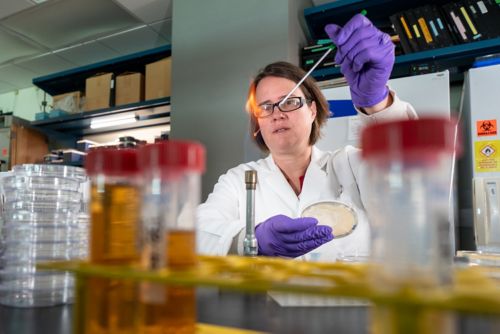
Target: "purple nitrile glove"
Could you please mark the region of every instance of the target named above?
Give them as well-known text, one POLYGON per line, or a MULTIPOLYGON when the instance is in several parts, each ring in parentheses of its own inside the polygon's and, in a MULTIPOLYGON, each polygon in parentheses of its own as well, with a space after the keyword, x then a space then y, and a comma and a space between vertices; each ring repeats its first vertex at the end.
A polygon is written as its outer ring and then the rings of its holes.
POLYGON ((294 257, 303 255, 333 239, 332 229, 329 226, 319 225, 317 219, 310 217, 306 217, 293 219, 284 215, 277 215, 267 219, 256 227, 255 232, 258 244, 258 255, 294 257))
POLYGON ((341 67, 341 71, 345 77, 349 85, 353 104, 358 107, 370 107, 384 100, 389 93, 387 83, 391 73, 395 59, 394 50, 394 45, 388 35, 379 30, 363 15, 357 14, 346 23, 343 27, 333 24, 328 24, 324 30, 337 47, 337 52, 335 58, 335 62, 341 67))

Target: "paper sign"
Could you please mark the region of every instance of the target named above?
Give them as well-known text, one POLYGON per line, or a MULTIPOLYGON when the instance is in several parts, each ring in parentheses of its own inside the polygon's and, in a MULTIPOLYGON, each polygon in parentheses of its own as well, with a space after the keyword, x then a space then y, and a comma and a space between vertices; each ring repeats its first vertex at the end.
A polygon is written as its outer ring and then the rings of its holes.
POLYGON ((478 141, 474 143, 474 162, 476 172, 500 172, 500 140, 493 140, 491 141, 478 141))
POLYGON ((497 134, 497 123, 495 119, 491 120, 481 120, 476 122, 477 132, 477 136, 496 136, 497 134))

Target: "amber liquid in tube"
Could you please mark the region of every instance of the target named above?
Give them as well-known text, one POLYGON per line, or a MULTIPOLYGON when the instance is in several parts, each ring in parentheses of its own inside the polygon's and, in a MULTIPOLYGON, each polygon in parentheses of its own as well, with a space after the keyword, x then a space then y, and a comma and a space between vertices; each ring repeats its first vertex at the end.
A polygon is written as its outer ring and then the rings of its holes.
MULTIPOLYGON (((91 236, 90 261, 97 264, 120 265, 130 265, 138 261, 137 241, 136 243, 137 225, 140 209, 139 205, 140 195, 138 188, 128 185, 106 185, 100 191, 94 184, 91 189, 91 236)), ((89 278, 85 295, 84 310, 84 333, 92 334, 111 333, 123 334, 135 332, 136 297, 137 293, 135 283, 131 281, 97 278, 89 278)))
MULTIPOLYGON (((149 303, 141 297, 141 325, 138 332, 145 334, 175 333, 182 334, 188 334, 195 333, 196 325, 196 300, 195 289, 191 287, 158 285, 159 284, 149 284, 143 285, 145 296, 151 297, 154 293, 163 293, 163 298, 159 298, 155 304, 150 297, 149 303)), ((167 267, 176 270, 183 270, 191 268, 196 264, 195 239, 195 232, 192 230, 170 230, 165 233, 166 261, 167 267)))

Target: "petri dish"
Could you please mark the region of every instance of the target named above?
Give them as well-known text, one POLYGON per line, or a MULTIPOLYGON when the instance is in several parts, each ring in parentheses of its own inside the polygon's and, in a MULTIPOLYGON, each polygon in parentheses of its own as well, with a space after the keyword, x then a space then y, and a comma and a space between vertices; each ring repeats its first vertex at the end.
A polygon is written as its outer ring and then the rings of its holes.
POLYGON ((24 189, 28 190, 37 189, 44 189, 67 190, 78 191, 80 187, 80 183, 77 179, 65 178, 61 177, 39 176, 13 175, 13 176, 2 177, 3 188, 15 188, 19 190, 24 189))
POLYGON ((79 213, 74 212, 70 211, 61 211, 53 210, 55 211, 43 212, 29 212, 15 211, 5 216, 5 224, 14 223, 38 225, 55 224, 74 224, 80 221, 80 217, 79 213))
POLYGON ((36 262, 45 260, 66 259, 74 259, 81 258, 82 254, 88 249, 88 243, 86 240, 82 241, 48 242, 37 242, 29 240, 24 241, 5 241, 5 247, 3 256, 4 260, 14 260, 36 262))
POLYGON ((7 217, 14 211, 19 211, 27 213, 30 212, 42 213, 61 212, 79 212, 81 206, 81 202, 49 202, 41 201, 19 200, 4 203, 4 209, 7 217))
POLYGON ((47 242, 70 241, 86 241, 88 238, 88 226, 84 224, 44 224, 46 225, 38 224, 7 224, 2 227, 2 232, 5 241, 10 241, 23 240, 35 242, 47 242))
POLYGON ((13 170, 16 175, 39 176, 48 176, 62 178, 68 178, 75 179, 79 182, 83 182, 87 180, 85 169, 79 167, 59 165, 39 164, 23 164, 21 165, 17 165, 13 167, 13 170))
POLYGON ((74 294, 73 287, 66 287, 68 288, 48 289, 27 289, 5 290, 0 289, 0 304, 8 306, 21 307, 35 307, 52 306, 62 304, 72 303, 74 300, 74 294))
POLYGON ((336 239, 350 235, 356 228, 358 221, 356 212, 349 206, 344 203, 337 201, 321 201, 308 206, 302 212, 301 217, 315 217, 320 225, 326 225, 331 227, 333 231, 333 234, 336 239))
POLYGON ((15 201, 20 201, 55 202, 75 202, 80 203, 82 196, 81 192, 76 191, 56 189, 24 189, 5 187, 4 190, 5 192, 4 196, 6 202, 15 201))

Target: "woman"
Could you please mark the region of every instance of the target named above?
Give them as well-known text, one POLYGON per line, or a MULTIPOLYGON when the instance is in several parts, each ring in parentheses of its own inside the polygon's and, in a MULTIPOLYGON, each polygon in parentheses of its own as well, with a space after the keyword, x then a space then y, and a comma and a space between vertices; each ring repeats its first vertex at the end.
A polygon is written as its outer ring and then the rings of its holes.
MULTIPOLYGON (((369 224, 363 204, 363 181, 359 176, 359 150, 349 147, 333 152, 323 152, 314 146, 320 135, 320 129, 329 116, 328 103, 310 76, 287 100, 283 100, 305 73, 299 68, 284 61, 267 65, 256 77, 250 87, 247 105, 251 121, 251 133, 257 145, 270 154, 267 158, 239 165, 222 175, 205 203, 199 206, 197 213, 198 225, 198 248, 201 253, 223 255, 229 253, 241 254, 245 230, 246 191, 244 181, 245 170, 256 170, 258 177, 255 199, 256 236, 260 255, 291 257, 305 256, 307 260, 331 261, 342 255, 356 255, 369 253, 369 224), (334 239, 335 232, 328 226, 319 225, 316 219, 310 217, 298 218, 304 208, 313 203, 324 200, 338 200, 352 207, 357 212, 358 224, 354 232, 344 238, 334 239)), ((394 47, 388 36, 377 29, 363 15, 356 15, 343 27, 331 24, 324 29, 337 47, 336 61, 349 84, 352 100, 362 118, 368 123, 390 118, 416 118, 415 112, 411 106, 399 100, 394 92, 389 91, 387 84, 394 61, 394 47)))

